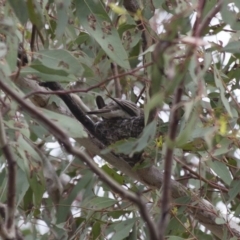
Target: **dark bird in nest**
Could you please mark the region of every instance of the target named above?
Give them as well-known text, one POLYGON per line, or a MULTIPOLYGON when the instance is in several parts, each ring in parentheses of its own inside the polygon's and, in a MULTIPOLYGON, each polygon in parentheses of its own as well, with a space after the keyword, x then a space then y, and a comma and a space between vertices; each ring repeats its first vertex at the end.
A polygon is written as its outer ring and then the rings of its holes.
POLYGON ((96 98, 96 102, 99 109, 97 110, 87 112, 87 114, 94 114, 101 117, 106 119, 117 118, 127 118, 143 116, 143 110, 140 108, 134 103, 130 101, 116 98, 113 98, 109 96, 113 101, 106 105, 102 97, 101 96, 97 96, 96 98))

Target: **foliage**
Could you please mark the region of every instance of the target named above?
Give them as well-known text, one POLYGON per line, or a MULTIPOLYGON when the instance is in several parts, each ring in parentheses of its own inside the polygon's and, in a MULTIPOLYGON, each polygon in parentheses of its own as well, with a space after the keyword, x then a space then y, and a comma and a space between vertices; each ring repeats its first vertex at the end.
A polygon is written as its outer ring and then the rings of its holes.
MULTIPOLYGON (((113 149, 117 152, 130 154, 145 149, 147 163, 135 168, 145 168, 151 164, 155 164, 159 170, 163 169, 166 149, 173 149, 173 159, 172 178, 190 189, 222 211, 227 210, 227 218, 216 219, 216 225, 225 224, 233 215, 238 222, 240 208, 239 167, 240 163, 239 146, 239 117, 240 107, 238 99, 239 89, 239 20, 237 12, 240 8, 239 1, 223 2, 217 15, 210 15, 219 0, 206 1, 198 27, 211 16, 211 22, 204 28, 199 36, 193 36, 197 7, 201 1, 142 1, 137 8, 137 13, 126 11, 121 1, 111 1, 112 5, 107 5, 107 1, 59 0, 40 1, 8 0, 1 4, 0 81, 4 82, 22 97, 31 92, 28 88, 21 85, 21 78, 30 81, 58 81, 66 88, 83 90, 77 94, 89 108, 95 109, 95 95, 101 95, 108 101, 107 95, 126 98, 135 101, 143 88, 145 99, 144 110, 146 122, 150 121, 139 138, 119 141, 108 148, 105 153, 113 149), (170 109, 180 109, 177 137, 173 140, 168 136, 170 109), (30 61, 29 65, 16 68, 17 53, 21 41, 30 61), (180 104, 174 105, 174 94, 182 82, 183 94, 180 104), (151 111, 158 109, 159 116, 151 122, 151 111)), ((59 145, 49 129, 2 91, 1 96, 1 107, 5 129, 12 152, 17 164, 16 197, 17 215, 15 220, 26 239, 150 239, 149 230, 142 217, 137 206, 127 199, 113 192, 107 184, 99 179, 83 161, 74 155, 70 155, 59 145), (51 183, 55 181, 64 188, 60 198, 50 194, 51 183)), ((215 239, 214 234, 203 227, 202 222, 185 212, 192 198, 188 197, 173 199, 170 219, 166 231, 167 239, 215 239)), ((98 156, 92 158, 104 172, 128 191, 142 195, 146 205, 147 211, 156 224, 159 219, 161 211, 160 204, 161 192, 128 176, 106 162, 98 156)), ((64 130, 72 140, 72 145, 82 148, 78 140, 88 137, 87 133, 79 122, 70 116, 61 114, 40 107, 44 106, 34 102, 41 113, 50 119, 64 130)), ((0 193, 0 202, 7 203, 8 179, 6 157, 1 150, 0 193)), ((52 94, 46 102, 58 107, 63 106, 59 99, 52 94)), ((223 233, 223 239, 229 239, 227 235, 223 233)))

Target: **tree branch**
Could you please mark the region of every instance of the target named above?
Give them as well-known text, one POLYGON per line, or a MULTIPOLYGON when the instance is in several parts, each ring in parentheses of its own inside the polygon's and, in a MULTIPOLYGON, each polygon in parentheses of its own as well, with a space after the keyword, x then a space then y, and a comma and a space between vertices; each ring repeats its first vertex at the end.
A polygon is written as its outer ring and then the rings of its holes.
MULTIPOLYGON (((171 180, 172 170, 173 158, 174 142, 177 135, 178 124, 179 120, 179 112, 180 110, 181 109, 177 108, 172 111, 171 112, 170 116, 169 127, 168 136, 169 140, 167 144, 168 146, 166 150, 165 160, 164 161, 164 175, 162 191, 161 209, 162 209, 159 225, 160 232, 159 233, 160 239, 164 239, 164 233, 167 225, 168 219, 168 215, 170 211, 171 195, 171 180)), ((179 104, 180 103, 183 91, 183 81, 182 81, 177 88, 174 95, 174 100, 173 105, 175 106, 179 104)))
POLYGON ((2 116, 0 111, 0 146, 6 158, 8 171, 7 203, 7 206, 5 210, 5 225, 3 221, 1 222, 0 233, 1 236, 4 236, 4 239, 15 239, 16 234, 15 231, 15 226, 14 222, 15 212, 16 184, 16 162, 11 151, 8 143, 7 142, 6 134, 5 131, 2 116), (7 233, 8 237, 6 235, 7 233))

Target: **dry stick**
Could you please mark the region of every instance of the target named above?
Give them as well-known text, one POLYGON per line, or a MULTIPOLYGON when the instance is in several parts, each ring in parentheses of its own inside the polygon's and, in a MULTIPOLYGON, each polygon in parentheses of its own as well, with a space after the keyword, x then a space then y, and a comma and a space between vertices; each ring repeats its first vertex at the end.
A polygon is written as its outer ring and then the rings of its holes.
POLYGON ((240 105, 238 101, 237 101, 235 97, 232 93, 231 90, 229 90, 225 83, 223 82, 225 81, 221 81, 226 91, 228 91, 229 94, 233 100, 236 105, 239 111, 240 109, 240 105))
POLYGON ((142 95, 146 89, 146 84, 142 89, 135 102, 135 103, 139 103, 138 102, 140 99, 142 95))
POLYGON ((141 69, 152 65, 153 63, 151 62, 136 68, 130 71, 120 74, 116 76, 116 75, 109 78, 97 84, 91 86, 91 87, 84 89, 77 89, 66 91, 37 91, 31 92, 24 97, 27 98, 28 98, 33 95, 38 94, 63 94, 72 93, 83 92, 87 92, 93 89, 97 88, 106 83, 116 78, 117 77, 119 78, 123 76, 130 75, 132 73, 137 71, 141 69))
MULTIPOLYGON (((201 23, 199 23, 199 25, 196 31, 195 36, 201 36, 204 29, 208 27, 209 24, 212 19, 220 10, 222 6, 223 2, 223 0, 219 0, 217 5, 208 13, 201 23)), ((201 1, 206 1, 204 0, 203 0, 201 1)))
POLYGON ((11 239, 11 235, 10 237, 9 234, 6 229, 4 225, 4 223, 2 217, 0 217, 0 235, 2 238, 3 239, 11 239))
POLYGON ((30 104, 24 99, 23 99, 16 93, 11 89, 0 79, 0 88, 20 105, 24 109, 30 114, 34 116, 35 118, 46 126, 60 143, 62 143, 68 153, 78 157, 85 162, 94 173, 99 176, 100 179, 112 188, 111 189, 119 194, 124 198, 129 200, 136 204, 139 208, 140 212, 148 227, 151 238, 151 240, 158 240, 156 227, 150 216, 142 199, 143 198, 138 196, 140 195, 127 191, 114 180, 112 178, 105 174, 105 172, 99 168, 95 162, 84 152, 72 146, 69 140, 69 136, 59 127, 46 117, 34 107, 30 104))
MULTIPOLYGON (((164 239, 164 234, 168 221, 167 217, 170 210, 171 194, 171 174, 173 158, 173 146, 170 146, 170 144, 174 144, 175 139, 177 135, 177 131, 179 118, 179 113, 180 109, 178 108, 171 112, 170 117, 168 134, 169 140, 168 146, 166 150, 166 152, 164 164, 164 175, 162 191, 162 200, 161 205, 162 211, 159 223, 159 236, 161 240, 164 239)), ((179 104, 183 91, 183 81, 182 81, 177 88, 174 95, 174 105, 179 104)))
POLYGON ((193 240, 197 240, 199 239, 195 237, 197 236, 193 235, 192 231, 191 233, 191 228, 189 228, 189 227, 185 225, 186 224, 182 222, 177 216, 177 214, 173 213, 173 215, 175 218, 179 223, 185 230, 185 232, 186 232, 190 235, 188 236, 193 236, 191 238, 187 238, 193 240))
POLYGON ((5 216, 6 214, 5 221, 5 226, 0 227, 1 231, 0 235, 4 234, 3 233, 7 233, 9 239, 11 239, 15 238, 16 234, 14 221, 15 211, 16 188, 16 162, 8 144, 3 122, 2 116, 0 111, 0 145, 4 154, 6 158, 8 171, 7 194, 7 204, 6 211, 5 216), (6 232, 4 230, 4 228, 6 228, 6 232))
POLYGON ((210 186, 214 188, 220 190, 218 191, 229 192, 229 189, 225 188, 227 187, 222 186, 217 183, 210 181, 206 179, 196 172, 194 171, 189 167, 185 164, 179 159, 176 157, 174 157, 174 160, 178 162, 178 163, 182 165, 182 167, 188 171, 193 175, 197 178, 196 179, 200 180, 206 183, 210 186))
POLYGON ((32 54, 35 50, 35 44, 36 30, 36 25, 33 24, 32 26, 32 30, 30 43, 30 47, 32 54))
POLYGON ((199 0, 198 3, 197 10, 197 14, 195 22, 193 28, 193 33, 194 33, 196 34, 192 34, 196 37, 201 37, 197 35, 199 34, 199 26, 201 23, 203 10, 205 6, 206 2, 205 0, 199 0))
POLYGON ((120 78, 117 76, 119 75, 118 72, 118 68, 117 64, 113 63, 111 63, 111 67, 113 75, 116 76, 114 80, 115 90, 115 95, 117 98, 121 98, 122 92, 122 88, 120 84, 120 78))

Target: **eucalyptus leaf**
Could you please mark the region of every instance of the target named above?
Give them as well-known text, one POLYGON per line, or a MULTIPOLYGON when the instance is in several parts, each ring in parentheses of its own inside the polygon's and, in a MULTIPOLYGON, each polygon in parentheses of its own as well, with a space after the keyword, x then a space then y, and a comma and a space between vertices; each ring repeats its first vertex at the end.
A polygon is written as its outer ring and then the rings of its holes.
POLYGON ((41 109, 41 110, 47 117, 66 131, 70 137, 74 138, 78 138, 87 137, 87 134, 83 128, 83 127, 76 119, 63 115, 50 111, 45 109, 41 109))
MULTIPOLYGON (((44 73, 48 73, 47 69, 51 70, 61 71, 66 74, 72 74, 76 76, 81 76, 82 72, 83 74, 83 69, 79 63, 78 59, 76 58, 69 52, 68 51, 59 49, 60 50, 45 50, 39 51, 37 55, 36 53, 36 58, 31 65, 31 67, 38 66, 39 69, 40 65, 39 63, 40 63, 44 66, 46 70, 42 72, 44 73)), ((59 72, 59 75, 61 75, 61 72, 59 72)))
POLYGON ((222 218, 216 218, 215 221, 217 224, 225 224, 226 222, 226 220, 222 218))
POLYGON ((29 75, 29 74, 33 74, 34 75, 40 79, 44 79, 44 81, 56 81, 56 80, 60 82, 72 82, 77 81, 77 77, 71 74, 70 75, 63 70, 57 70, 48 68, 43 65, 39 65, 35 64, 37 65, 32 65, 23 69, 22 68, 21 74, 20 72, 21 77, 25 77, 29 75), (46 70, 43 72, 41 72, 41 69, 46 70), (50 71, 45 71, 48 69, 50 71), (58 74, 60 75, 55 75, 58 74))
POLYGON ((17 172, 16 189, 16 206, 18 206, 23 199, 23 198, 25 195, 29 187, 29 183, 27 178, 25 172, 24 172, 20 169, 18 169, 17 172))
POLYGON ((105 172, 110 176, 117 182, 122 185, 123 183, 124 185, 124 177, 116 172, 115 170, 111 168, 107 165, 103 165, 105 166, 102 166, 102 168, 104 171, 105 172))
POLYGON ((169 235, 168 240, 182 240, 186 238, 183 238, 175 236, 170 236, 169 235))
POLYGON ((125 50, 122 45, 121 40, 118 33, 114 27, 101 2, 99 1, 94 1, 76 0, 75 2, 77 11, 77 15, 81 24, 94 38, 99 44, 105 52, 112 60, 125 69, 130 69, 129 61, 128 60, 128 56, 125 50))
POLYGON ((44 27, 44 21, 42 13, 42 9, 41 8, 40 3, 33 0, 27 0, 28 15, 30 20, 34 24, 40 29, 44 27))
POLYGON ((225 91, 220 73, 216 67, 215 65, 214 70, 214 77, 216 86, 219 88, 220 94, 220 95, 222 102, 230 117, 232 117, 231 107, 230 106, 229 102, 225 96, 225 91))
POLYGON ((229 187, 232 181, 232 176, 231 176, 229 171, 226 165, 222 162, 214 160, 210 161, 208 161, 206 162, 209 167, 225 182, 229 187))
POLYGON ((229 197, 228 201, 230 202, 231 201, 238 195, 240 191, 239 185, 239 183, 240 185, 239 180, 233 180, 231 183, 230 188, 228 192, 229 197))
POLYGON ((5 43, 1 42, 0 43, 0 58, 4 57, 6 55, 7 51, 7 47, 5 43))
POLYGON ((58 22, 56 30, 56 34, 58 37, 63 35, 63 34, 68 23, 68 9, 71 3, 71 1, 70 0, 66 0, 62 1, 63 0, 58 0, 56 1, 57 9, 57 20, 58 22))
POLYGON ((221 50, 223 51, 231 53, 239 53, 240 46, 240 42, 238 41, 232 41, 234 42, 230 42, 221 50))
POLYGON ((91 199, 88 204, 89 204, 90 208, 95 209, 93 210, 98 210, 106 208, 111 207, 118 202, 116 200, 105 197, 95 197, 91 199))
POLYGON ((130 219, 116 223, 113 224, 113 226, 116 232, 112 237, 112 240, 121 240, 126 237, 129 236, 130 232, 134 225, 137 220, 137 218, 133 218, 131 219, 130 219))
POLYGON ((240 30, 240 28, 239 24, 237 20, 238 19, 237 14, 234 10, 231 10, 231 9, 227 2, 223 1, 223 3, 221 9, 221 15, 223 19, 223 21, 231 26, 231 29, 236 30, 240 30))
POLYGON ((26 2, 25 0, 8 0, 8 2, 11 6, 15 13, 22 25, 26 24, 26 23, 28 19, 28 14, 26 2))
POLYGON ((71 192, 67 199, 63 199, 60 201, 58 210, 56 216, 56 223, 62 223, 66 221, 68 219, 66 218, 69 213, 71 206, 76 197, 80 192, 81 191, 86 188, 89 183, 92 179, 92 174, 91 172, 87 172, 78 182, 74 187, 71 192))

